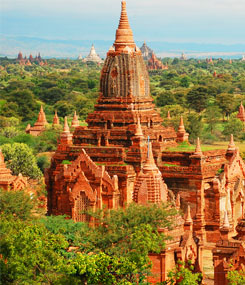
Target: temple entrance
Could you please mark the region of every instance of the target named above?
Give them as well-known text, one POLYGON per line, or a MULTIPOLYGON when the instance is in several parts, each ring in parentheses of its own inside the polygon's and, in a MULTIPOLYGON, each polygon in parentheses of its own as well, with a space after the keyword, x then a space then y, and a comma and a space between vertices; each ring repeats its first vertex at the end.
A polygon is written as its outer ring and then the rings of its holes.
POLYGON ((80 195, 75 202, 75 221, 78 222, 84 222, 89 221, 89 216, 85 213, 83 213, 89 209, 89 200, 85 193, 85 192, 80 191, 80 195))
POLYGON ((163 140, 161 134, 159 137, 159 142, 162 142, 163 140))
POLYGON ((103 134, 101 137, 101 146, 105 146, 106 144, 105 140, 105 136, 103 134))

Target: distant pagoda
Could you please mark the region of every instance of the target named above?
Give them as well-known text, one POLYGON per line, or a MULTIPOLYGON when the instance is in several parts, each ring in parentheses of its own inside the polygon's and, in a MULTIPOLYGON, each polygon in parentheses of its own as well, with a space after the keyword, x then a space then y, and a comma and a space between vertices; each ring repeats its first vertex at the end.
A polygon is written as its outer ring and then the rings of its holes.
POLYGON ((103 61, 97 54, 94 46, 93 43, 89 54, 89 55, 83 59, 83 62, 87 63, 88 62, 101 63, 103 63, 103 61))
POLYGON ((153 50, 146 45, 146 43, 145 41, 140 49, 144 60, 148 60, 147 61, 151 59, 153 54, 154 54, 153 50))

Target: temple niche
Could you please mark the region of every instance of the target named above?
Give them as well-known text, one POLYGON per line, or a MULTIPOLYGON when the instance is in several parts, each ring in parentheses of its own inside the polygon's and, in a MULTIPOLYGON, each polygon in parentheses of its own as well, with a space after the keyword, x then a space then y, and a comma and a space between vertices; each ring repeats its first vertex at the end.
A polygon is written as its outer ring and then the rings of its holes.
MULTIPOLYGON (((245 166, 232 137, 228 149, 202 151, 200 140, 197 140, 195 151, 186 152, 168 151, 167 148, 184 142, 188 144, 188 134, 185 129, 183 117, 181 117, 177 134, 172 127, 166 127, 162 125, 163 120, 156 109, 150 94, 148 71, 142 56, 142 52, 135 44, 132 31, 129 24, 126 9, 126 2, 122 1, 121 15, 114 44, 108 51, 104 65, 101 71, 99 96, 93 113, 89 114, 86 120, 88 126, 81 126, 77 123, 73 132, 74 122, 78 121, 74 114, 72 130, 70 130, 66 117, 64 128, 56 151, 52 158, 51 165, 45 174, 45 178, 48 194, 48 215, 68 215, 76 221, 84 221, 90 218, 84 213, 88 209, 100 209, 104 206, 110 209, 122 207, 131 202, 145 204, 150 202, 158 204, 167 201, 174 201, 175 208, 180 208, 184 214, 185 220, 178 215, 173 231, 168 233, 174 238, 166 244, 166 248, 159 254, 150 254, 153 264, 153 272, 156 276, 150 281, 154 283, 166 280, 167 276, 167 271, 174 267, 178 259, 185 260, 190 259, 195 261, 196 269, 203 271, 204 251, 212 252, 221 236, 220 229, 226 212, 230 223, 229 232, 230 237, 236 233, 235 229, 242 214, 240 197, 244 194, 245 166)), ((167 120, 172 120, 169 113, 167 120)))

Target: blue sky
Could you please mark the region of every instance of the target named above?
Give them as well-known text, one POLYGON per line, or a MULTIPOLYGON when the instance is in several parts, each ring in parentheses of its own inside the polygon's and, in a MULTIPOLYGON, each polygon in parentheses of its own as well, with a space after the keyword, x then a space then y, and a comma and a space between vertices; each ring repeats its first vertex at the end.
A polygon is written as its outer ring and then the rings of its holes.
MULTIPOLYGON (((127 7, 130 23, 134 33, 135 40, 140 41, 163 41, 176 42, 221 43, 230 44, 245 43, 245 0, 131 0, 127 0, 127 7)), ((4 35, 38 37, 52 39, 103 40, 113 40, 118 23, 120 12, 120 0, 0 0, 0 7, 1 11, 0 20, 0 33, 4 35)))

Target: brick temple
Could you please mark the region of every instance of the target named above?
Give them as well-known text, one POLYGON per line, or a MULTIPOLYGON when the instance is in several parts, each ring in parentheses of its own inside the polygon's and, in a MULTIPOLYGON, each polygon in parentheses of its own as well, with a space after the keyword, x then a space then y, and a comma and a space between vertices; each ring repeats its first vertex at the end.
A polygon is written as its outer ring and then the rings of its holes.
MULTIPOLYGON (((176 264, 177 259, 186 260, 190 259, 196 264, 196 268, 203 271, 203 252, 207 250, 212 252, 222 236, 223 223, 225 218, 229 220, 229 227, 227 233, 227 238, 237 235, 236 228, 243 213, 245 175, 245 166, 237 148, 234 143, 232 135, 227 149, 222 150, 202 151, 198 138, 195 151, 189 152, 170 152, 167 148, 182 142, 188 142, 188 134, 185 129, 182 117, 177 134, 172 127, 166 127, 162 125, 163 120, 156 110, 150 93, 148 72, 140 50, 135 44, 132 31, 129 24, 126 9, 126 2, 122 0, 122 10, 114 44, 109 50, 101 73, 99 97, 94 112, 87 116, 87 127, 77 126, 72 133, 66 119, 57 149, 52 159, 50 167, 45 176, 48 194, 48 215, 67 215, 76 221, 86 221, 90 218, 83 212, 89 209, 100 209, 105 206, 110 209, 122 207, 127 203, 134 202, 142 204, 172 201, 176 208, 181 208, 184 214, 184 219, 180 216, 176 218, 176 224, 173 231, 169 233, 173 238, 167 245, 165 250, 158 254, 150 255, 153 265, 153 272, 152 283, 166 280, 167 272, 176 264)), ((244 235, 244 222, 240 231, 240 235, 244 235)), ((242 264, 244 259, 238 259, 238 264, 242 264)), ((224 254, 223 258, 230 258, 224 254)))

